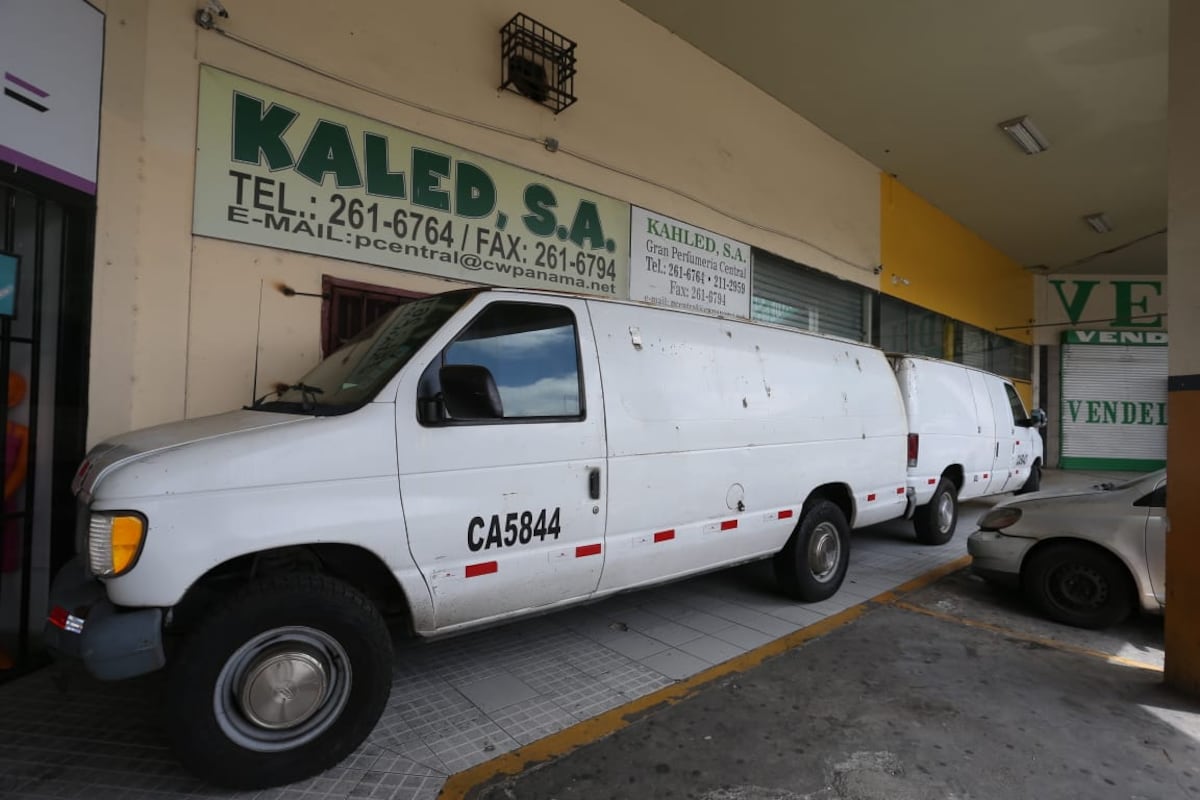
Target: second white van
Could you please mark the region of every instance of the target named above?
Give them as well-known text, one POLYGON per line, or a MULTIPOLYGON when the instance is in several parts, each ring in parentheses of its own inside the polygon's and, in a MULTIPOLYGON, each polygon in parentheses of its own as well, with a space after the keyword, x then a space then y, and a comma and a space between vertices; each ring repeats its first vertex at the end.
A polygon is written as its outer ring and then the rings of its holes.
POLYGON ((924 544, 944 544, 952 538, 957 522, 959 501, 1007 492, 1036 491, 1040 484, 1044 452, 1040 429, 1046 422, 1040 409, 1029 415, 1011 382, 998 375, 964 365, 926 357, 893 354, 891 360, 908 418, 907 481, 916 506, 913 518, 917 539, 924 544))

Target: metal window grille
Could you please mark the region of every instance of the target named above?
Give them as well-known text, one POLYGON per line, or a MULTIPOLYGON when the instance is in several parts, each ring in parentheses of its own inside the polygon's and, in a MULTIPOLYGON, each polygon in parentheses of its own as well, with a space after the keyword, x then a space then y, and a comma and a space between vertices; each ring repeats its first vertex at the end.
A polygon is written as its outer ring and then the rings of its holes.
POLYGON ((501 90, 507 89, 548 107, 557 115, 577 101, 573 89, 576 70, 576 43, 522 13, 517 13, 501 30, 501 90))

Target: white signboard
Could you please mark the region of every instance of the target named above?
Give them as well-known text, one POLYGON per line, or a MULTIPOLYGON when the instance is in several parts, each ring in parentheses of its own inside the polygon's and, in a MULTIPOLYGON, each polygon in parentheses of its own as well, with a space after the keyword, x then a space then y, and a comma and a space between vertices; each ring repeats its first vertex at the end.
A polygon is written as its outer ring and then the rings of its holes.
POLYGON ((204 65, 201 69, 193 230, 195 234, 487 284, 563 290, 624 297, 627 284, 629 204, 521 168, 204 65))
POLYGON ((677 309, 748 318, 750 314, 750 246, 638 207, 631 210, 630 263, 630 298, 677 309))
POLYGON ((0 0, 0 143, 0 160, 93 195, 96 189, 100 93, 103 64, 104 15, 82 0, 0 0))
POLYGON ((1056 345, 1064 331, 1074 328, 1087 328, 1096 330, 1145 331, 1165 331, 1167 326, 1166 310, 1167 278, 1163 275, 1062 275, 1038 277, 1035 282, 1035 311, 1039 327, 1034 329, 1035 344, 1056 345))

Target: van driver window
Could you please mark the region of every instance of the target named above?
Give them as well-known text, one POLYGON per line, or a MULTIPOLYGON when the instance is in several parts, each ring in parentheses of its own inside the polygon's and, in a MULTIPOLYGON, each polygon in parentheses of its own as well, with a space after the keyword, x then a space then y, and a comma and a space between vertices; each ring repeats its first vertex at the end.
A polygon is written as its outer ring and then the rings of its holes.
POLYGON ((1011 385, 1005 383, 1004 387, 1009 400, 1014 421, 1014 423, 1019 423, 1027 417, 1022 400, 1011 385))
POLYGON ((443 351, 442 365, 473 365, 485 367, 491 372, 500 396, 504 419, 581 417, 582 411, 577 335, 574 315, 568 309, 556 306, 519 303, 495 303, 488 308, 443 351))

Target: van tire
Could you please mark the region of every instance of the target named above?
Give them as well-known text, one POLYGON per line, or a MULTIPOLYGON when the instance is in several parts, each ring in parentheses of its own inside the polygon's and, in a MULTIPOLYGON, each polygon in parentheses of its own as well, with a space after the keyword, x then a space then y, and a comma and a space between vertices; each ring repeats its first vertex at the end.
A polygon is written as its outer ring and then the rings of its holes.
POLYGON ((820 499, 806 507, 796 528, 784 548, 775 556, 774 566, 777 579, 783 591, 791 597, 802 602, 817 602, 833 596, 842 584, 848 567, 850 554, 850 528, 840 507, 831 501, 820 499))
POLYGON ((386 705, 392 682, 392 649, 390 636, 381 615, 363 594, 341 581, 319 573, 285 573, 247 584, 198 624, 180 646, 167 677, 165 710, 168 737, 180 761, 193 773, 216 785, 240 789, 259 789, 294 782, 330 768, 352 753, 372 731, 386 705))
POLYGON ((958 508, 955 484, 943 477, 939 481, 929 502, 916 508, 913 520, 917 540, 923 545, 942 545, 951 541, 957 524, 958 508))
POLYGON ((1029 476, 1026 481, 1014 494, 1018 495, 1032 493, 1039 491, 1042 474, 1041 461, 1035 461, 1031 467, 1029 476))

